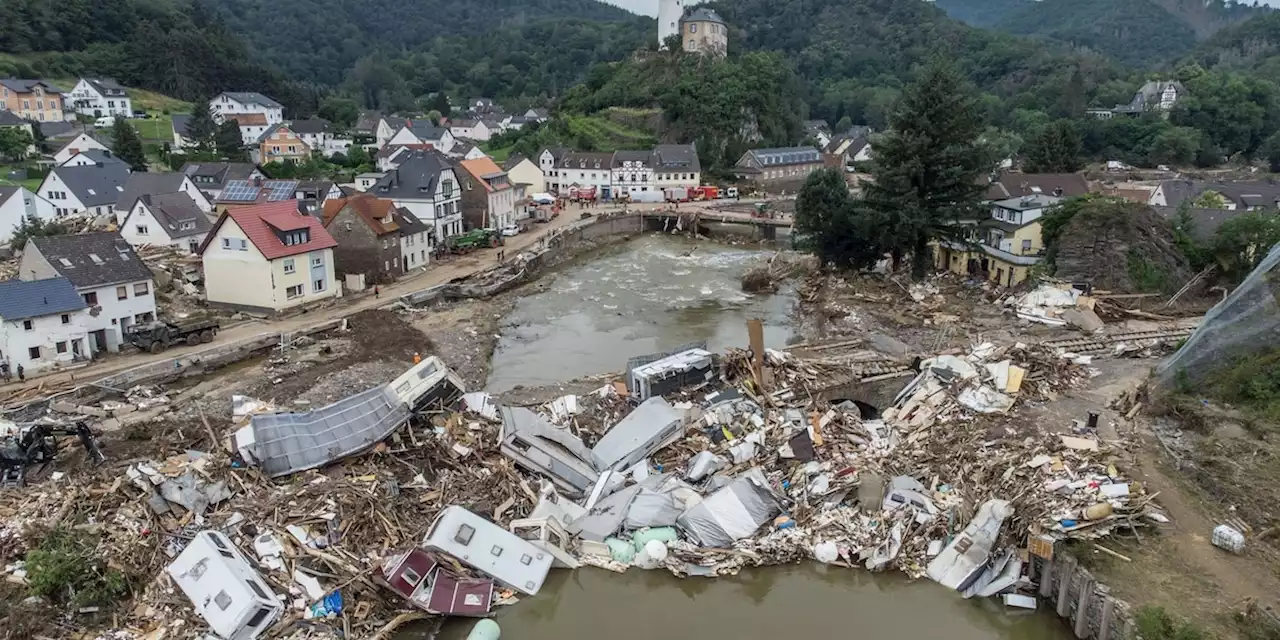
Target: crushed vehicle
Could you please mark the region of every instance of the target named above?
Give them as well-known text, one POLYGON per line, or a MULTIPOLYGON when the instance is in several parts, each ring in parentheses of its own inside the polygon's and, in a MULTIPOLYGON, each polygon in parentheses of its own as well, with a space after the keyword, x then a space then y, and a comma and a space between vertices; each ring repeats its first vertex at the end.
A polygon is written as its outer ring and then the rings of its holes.
POLYGON ((591 451, 585 447, 581 440, 564 430, 556 428, 531 410, 521 407, 501 407, 500 412, 502 417, 501 452, 525 468, 545 475, 570 497, 581 497, 596 483, 599 474, 591 462, 591 451))
POLYGON ((459 576, 450 570, 449 563, 441 561, 437 555, 420 548, 414 548, 388 557, 384 563, 378 580, 417 607, 434 614, 441 615, 478 617, 488 615, 493 607, 495 585, 494 580, 459 576))
POLYGON ((234 544, 220 531, 206 530, 196 534, 174 561, 167 569, 168 574, 192 603, 196 610, 214 632, 225 640, 253 640, 263 635, 282 615, 284 607, 251 564, 234 544))
POLYGON ((691 386, 709 382, 714 376, 715 357, 703 347, 683 349, 673 353, 663 354, 655 359, 647 361, 649 357, 632 360, 628 367, 627 386, 632 398, 638 402, 656 396, 663 396, 691 386))

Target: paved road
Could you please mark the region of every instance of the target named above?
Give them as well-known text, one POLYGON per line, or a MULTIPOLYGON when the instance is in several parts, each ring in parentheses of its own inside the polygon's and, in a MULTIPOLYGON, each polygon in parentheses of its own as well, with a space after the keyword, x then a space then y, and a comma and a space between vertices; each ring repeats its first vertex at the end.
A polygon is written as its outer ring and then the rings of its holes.
MULTIPOLYGON (((275 333, 297 331, 380 306, 399 296, 419 291, 492 266, 496 260, 498 249, 485 249, 435 263, 429 268, 389 285, 381 286, 378 299, 371 291, 344 297, 334 306, 283 319, 249 322, 228 328, 220 332, 213 346, 223 345, 275 333)), ((25 383, 14 382, 0 386, 0 405, 8 397, 23 390, 43 385, 46 390, 55 390, 77 381, 96 380, 105 376, 139 366, 210 348, 209 346, 191 347, 173 347, 160 354, 138 352, 110 356, 82 368, 35 377, 29 377, 25 383)), ((535 244, 544 236, 579 220, 581 209, 571 206, 558 217, 548 223, 536 225, 529 232, 507 239, 506 246, 501 248, 509 255, 535 244)), ((620 207, 600 207, 598 211, 616 210, 620 207)))

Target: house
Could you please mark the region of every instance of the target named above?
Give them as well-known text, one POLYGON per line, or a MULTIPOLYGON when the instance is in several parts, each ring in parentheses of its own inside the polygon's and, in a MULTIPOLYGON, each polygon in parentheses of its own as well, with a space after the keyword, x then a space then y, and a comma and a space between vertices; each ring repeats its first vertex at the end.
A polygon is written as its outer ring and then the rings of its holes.
POLYGON ((38 150, 34 143, 35 133, 35 127, 32 123, 9 111, 0 110, 0 129, 17 129, 25 133, 32 138, 33 142, 27 149, 27 155, 35 154, 38 150))
POLYGON ((101 78, 81 77, 67 97, 68 103, 77 113, 95 118, 114 116, 129 118, 133 116, 132 103, 124 87, 111 78, 101 78))
POLYGON ((523 192, 510 182, 508 174, 488 157, 474 160, 464 160, 458 163, 462 194, 461 203, 463 217, 469 228, 503 229, 516 224, 516 203, 523 198, 523 192))
POLYGON ((376 147, 380 149, 385 146, 408 121, 407 119, 393 116, 384 116, 379 118, 374 130, 375 142, 376 147))
POLYGON ((520 130, 526 125, 537 121, 525 116, 517 115, 505 117, 500 124, 500 131, 495 133, 504 133, 508 131, 520 130))
POLYGON ((295 196, 302 206, 301 210, 317 217, 321 215, 325 203, 329 200, 343 197, 342 189, 335 183, 329 180, 303 180, 297 182, 295 196))
POLYGON ((83 132, 83 128, 74 122, 47 122, 33 122, 47 141, 63 141, 72 139, 83 132))
POLYGON ((727 55, 728 37, 727 23, 712 9, 705 7, 693 7, 688 10, 680 21, 680 26, 683 50, 687 52, 701 53, 719 56, 727 55))
POLYGON ((336 135, 332 123, 319 118, 304 120, 295 120, 290 123, 290 128, 316 153, 322 153, 326 158, 338 153, 347 153, 354 141, 349 137, 336 135))
POLYGON ((463 139, 477 141, 487 141, 497 131, 492 131, 483 119, 474 119, 460 118, 449 121, 449 131, 455 139, 463 139))
POLYGON ((613 156, 611 163, 610 185, 604 188, 601 197, 606 200, 639 193, 657 190, 652 165, 652 153, 648 151, 617 151, 613 156))
POLYGON ((830 126, 825 119, 816 119, 812 120, 807 120, 802 122, 802 128, 806 137, 811 138, 817 142, 817 146, 822 149, 826 149, 832 138, 832 131, 830 126))
POLYGON ((156 318, 156 309, 153 274, 124 239, 116 232, 91 232, 82 234, 36 237, 28 239, 21 258, 19 278, 30 281, 62 277, 70 281, 89 309, 84 322, 88 334, 90 355, 104 350, 114 352, 124 343, 124 333, 132 324, 153 322, 156 318))
POLYGON ((4 110, 10 111, 27 120, 41 122, 61 122, 67 120, 74 120, 74 113, 68 113, 65 109, 62 90, 57 87, 40 79, 0 79, 0 104, 4 110))
POLYGON ((119 164, 128 166, 125 162, 112 154, 109 150, 90 149, 76 153, 67 160, 56 166, 63 167, 73 167, 90 166, 112 164, 119 164))
POLYGON ((597 193, 606 198, 611 197, 612 177, 614 154, 598 152, 577 152, 565 150, 557 159, 547 175, 548 189, 566 196, 570 188, 576 187, 595 188, 597 193))
POLYGON ((366 192, 376 184, 386 173, 381 172, 369 172, 360 174, 355 177, 356 189, 361 192, 366 192))
POLYGON ((29 217, 47 221, 55 219, 55 208, 52 203, 21 186, 10 186, 0 185, 0 245, 9 245, 13 231, 29 217))
POLYGON ((415 217, 433 226, 433 236, 429 240, 430 246, 463 232, 460 179, 451 162, 439 151, 432 149, 411 151, 396 168, 388 171, 368 192, 379 198, 393 200, 397 206, 406 208, 415 217))
POLYGON ((1177 81, 1161 81, 1157 80, 1144 83, 1134 95, 1130 103, 1123 105, 1116 105, 1113 109, 1097 108, 1090 108, 1085 111, 1090 115, 1103 119, 1108 119, 1118 115, 1124 115, 1135 116, 1150 112, 1157 112, 1167 115, 1181 98, 1187 95, 1184 85, 1177 81))
POLYGON ((1048 195, 1064 198, 1078 197, 1091 192, 1091 187, 1082 173, 1050 173, 1032 174, 1010 171, 1000 173, 990 181, 983 199, 990 202, 1025 196, 1048 195))
POLYGON ((67 278, 55 277, 32 281, 16 280, 0 281, 0 361, 12 372, 21 366, 26 376, 88 358, 88 332, 85 325, 87 305, 67 278))
POLYGON ((388 140, 387 145, 402 145, 425 144, 443 153, 450 153, 454 144, 454 137, 449 129, 432 125, 428 120, 409 120, 388 140))
POLYGON ((1176 208, 1189 200, 1194 207, 1208 209, 1251 211, 1275 210, 1280 209, 1280 185, 1265 181, 1227 182, 1210 182, 1183 180, 1171 180, 1161 182, 1148 201, 1151 206, 1176 208))
POLYGON ((846 171, 852 172, 856 163, 866 162, 872 160, 872 149, 869 137, 865 135, 858 135, 840 134, 833 137, 824 149, 824 153, 831 159, 833 165, 846 171))
POLYGON ((303 139, 301 135, 294 131, 289 124, 279 123, 268 128, 260 137, 257 142, 258 157, 260 162, 291 161, 301 163, 309 159, 312 149, 303 139))
POLYGON ((558 173, 558 164, 564 155, 572 151, 571 149, 562 147, 557 147, 553 148, 544 148, 538 155, 536 160, 544 175, 546 191, 554 191, 558 190, 558 180, 551 179, 558 173))
POLYGON ((232 207, 223 212, 199 250, 204 269, 206 298, 210 304, 232 308, 266 313, 279 312, 302 305, 339 297, 342 291, 335 278, 333 249, 337 244, 318 219, 299 212, 297 201, 290 199, 262 204, 232 207))
POLYGON ((546 191, 545 178, 541 168, 533 161, 519 154, 512 154, 502 166, 503 170, 507 172, 510 183, 517 185, 524 185, 526 194, 541 193, 546 191))
POLYGON ((352 134, 366 141, 376 139, 379 126, 383 122, 383 117, 381 113, 376 111, 361 111, 361 112, 355 124, 351 129, 352 134))
POLYGON ((207 215, 190 196, 180 191, 161 194, 145 194, 134 199, 134 203, 124 213, 119 224, 121 237, 132 246, 172 246, 195 254, 213 226, 207 215))
POLYGON ((429 150, 434 148, 429 144, 387 144, 380 149, 374 157, 377 169, 381 172, 385 172, 393 169, 399 166, 403 159, 409 156, 409 152, 416 150, 429 150))
POLYGON ((132 210, 136 201, 143 196, 153 196, 178 193, 183 193, 196 205, 199 210, 207 214, 213 211, 212 201, 198 188, 189 175, 179 172, 154 173, 146 172, 139 172, 130 175, 114 206, 117 224, 122 224, 125 215, 132 210))
POLYGON ((549 110, 545 109, 534 109, 530 108, 522 116, 530 121, 539 123, 548 121, 550 118, 549 110))
POLYGON ((223 92, 213 98, 210 102, 210 110, 216 122, 222 123, 226 117, 241 114, 260 114, 264 117, 266 126, 283 123, 283 105, 260 93, 254 92, 223 92))
POLYGON ((741 179, 749 180, 764 185, 780 185, 803 182, 810 173, 824 166, 821 152, 811 146, 784 148, 756 149, 745 152, 735 165, 732 172, 741 179))
POLYGON ((245 114, 232 114, 225 116, 225 120, 233 120, 238 124, 243 144, 248 147, 257 148, 258 142, 272 125, 264 114, 258 113, 247 113, 245 114))
POLYGON ((503 111, 502 107, 489 98, 480 97, 471 99, 466 106, 466 110, 480 114, 499 113, 503 111))
POLYGON ((85 213, 97 216, 111 213, 130 176, 129 166, 121 162, 80 166, 56 167, 45 177, 37 191, 38 195, 54 204, 56 217, 85 213))
POLYGON ((1043 250, 1041 219, 1049 208, 1064 199, 1043 193, 1005 199, 991 203, 990 218, 982 221, 970 231, 968 241, 944 240, 938 243, 934 252, 936 268, 949 270, 957 274, 982 277, 1002 286, 1015 286, 1028 278, 1032 269, 1041 261, 1043 250))
POLYGON ((102 142, 86 133, 79 133, 58 149, 53 155, 53 159, 56 166, 60 166, 79 153, 90 150, 109 151, 109 148, 102 142))
POLYGON ((338 275, 362 274, 367 284, 389 283, 415 269, 427 266, 430 256, 428 241, 431 228, 405 209, 398 207, 390 200, 380 199, 368 194, 361 194, 353 197, 334 199, 325 203, 323 211, 323 225, 338 244, 334 249, 335 271, 338 275))
POLYGON ((479 147, 470 142, 459 140, 454 143, 450 152, 446 153, 448 157, 460 160, 472 160, 488 157, 479 147))
POLYGON ((248 180, 235 180, 228 182, 222 192, 213 204, 220 213, 224 211, 229 207, 285 201, 295 201, 298 196, 298 190, 299 180, 273 180, 258 178, 248 180))
POLYGON ((1212 241, 1218 229, 1226 222, 1246 213, 1248 211, 1192 207, 1183 208, 1181 207, 1153 206, 1154 210, 1173 225, 1181 221, 1184 213, 1189 218, 1190 226, 1187 230, 1194 240, 1204 243, 1208 243, 1212 241))
POLYGON ((655 186, 659 190, 670 188, 691 188, 701 185, 700 163, 695 144, 685 145, 657 145, 652 152, 651 165, 653 169, 655 186))
POLYGON ((171 116, 171 121, 173 133, 173 139, 172 148, 179 151, 197 146, 194 136, 189 130, 191 120, 192 116, 185 114, 175 114, 171 116))
POLYGON ((254 180, 263 180, 267 178, 255 164, 242 163, 209 162, 211 163, 188 163, 183 165, 180 172, 188 176, 196 187, 208 195, 210 199, 216 201, 228 183, 235 181, 254 180))

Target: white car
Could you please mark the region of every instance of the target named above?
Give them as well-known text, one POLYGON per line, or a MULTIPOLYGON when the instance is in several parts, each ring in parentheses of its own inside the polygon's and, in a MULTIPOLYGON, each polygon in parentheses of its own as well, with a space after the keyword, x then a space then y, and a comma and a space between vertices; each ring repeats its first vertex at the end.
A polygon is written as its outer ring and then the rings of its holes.
POLYGON ((511 225, 501 229, 501 234, 505 237, 512 237, 517 235, 521 232, 521 228, 515 225, 511 225))

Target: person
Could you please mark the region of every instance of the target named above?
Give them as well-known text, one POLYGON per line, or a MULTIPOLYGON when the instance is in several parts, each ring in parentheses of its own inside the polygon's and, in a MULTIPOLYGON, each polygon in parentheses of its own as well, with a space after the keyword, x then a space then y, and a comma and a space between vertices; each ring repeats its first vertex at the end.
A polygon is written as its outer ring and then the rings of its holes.
POLYGON ((17 374, 19 378, 20 382, 25 382, 25 371, 23 365, 19 364, 16 369, 17 374))
POLYGON ((0 363, 0 379, 7 383, 11 380, 11 375, 9 365, 6 361, 5 363, 0 363))
POLYGON ((375 299, 380 298, 380 290, 379 288, 376 284, 374 290, 375 295, 375 299))
POLYGON ((418 352, 413 353, 413 362, 415 365, 421 363, 422 358, 418 352))

